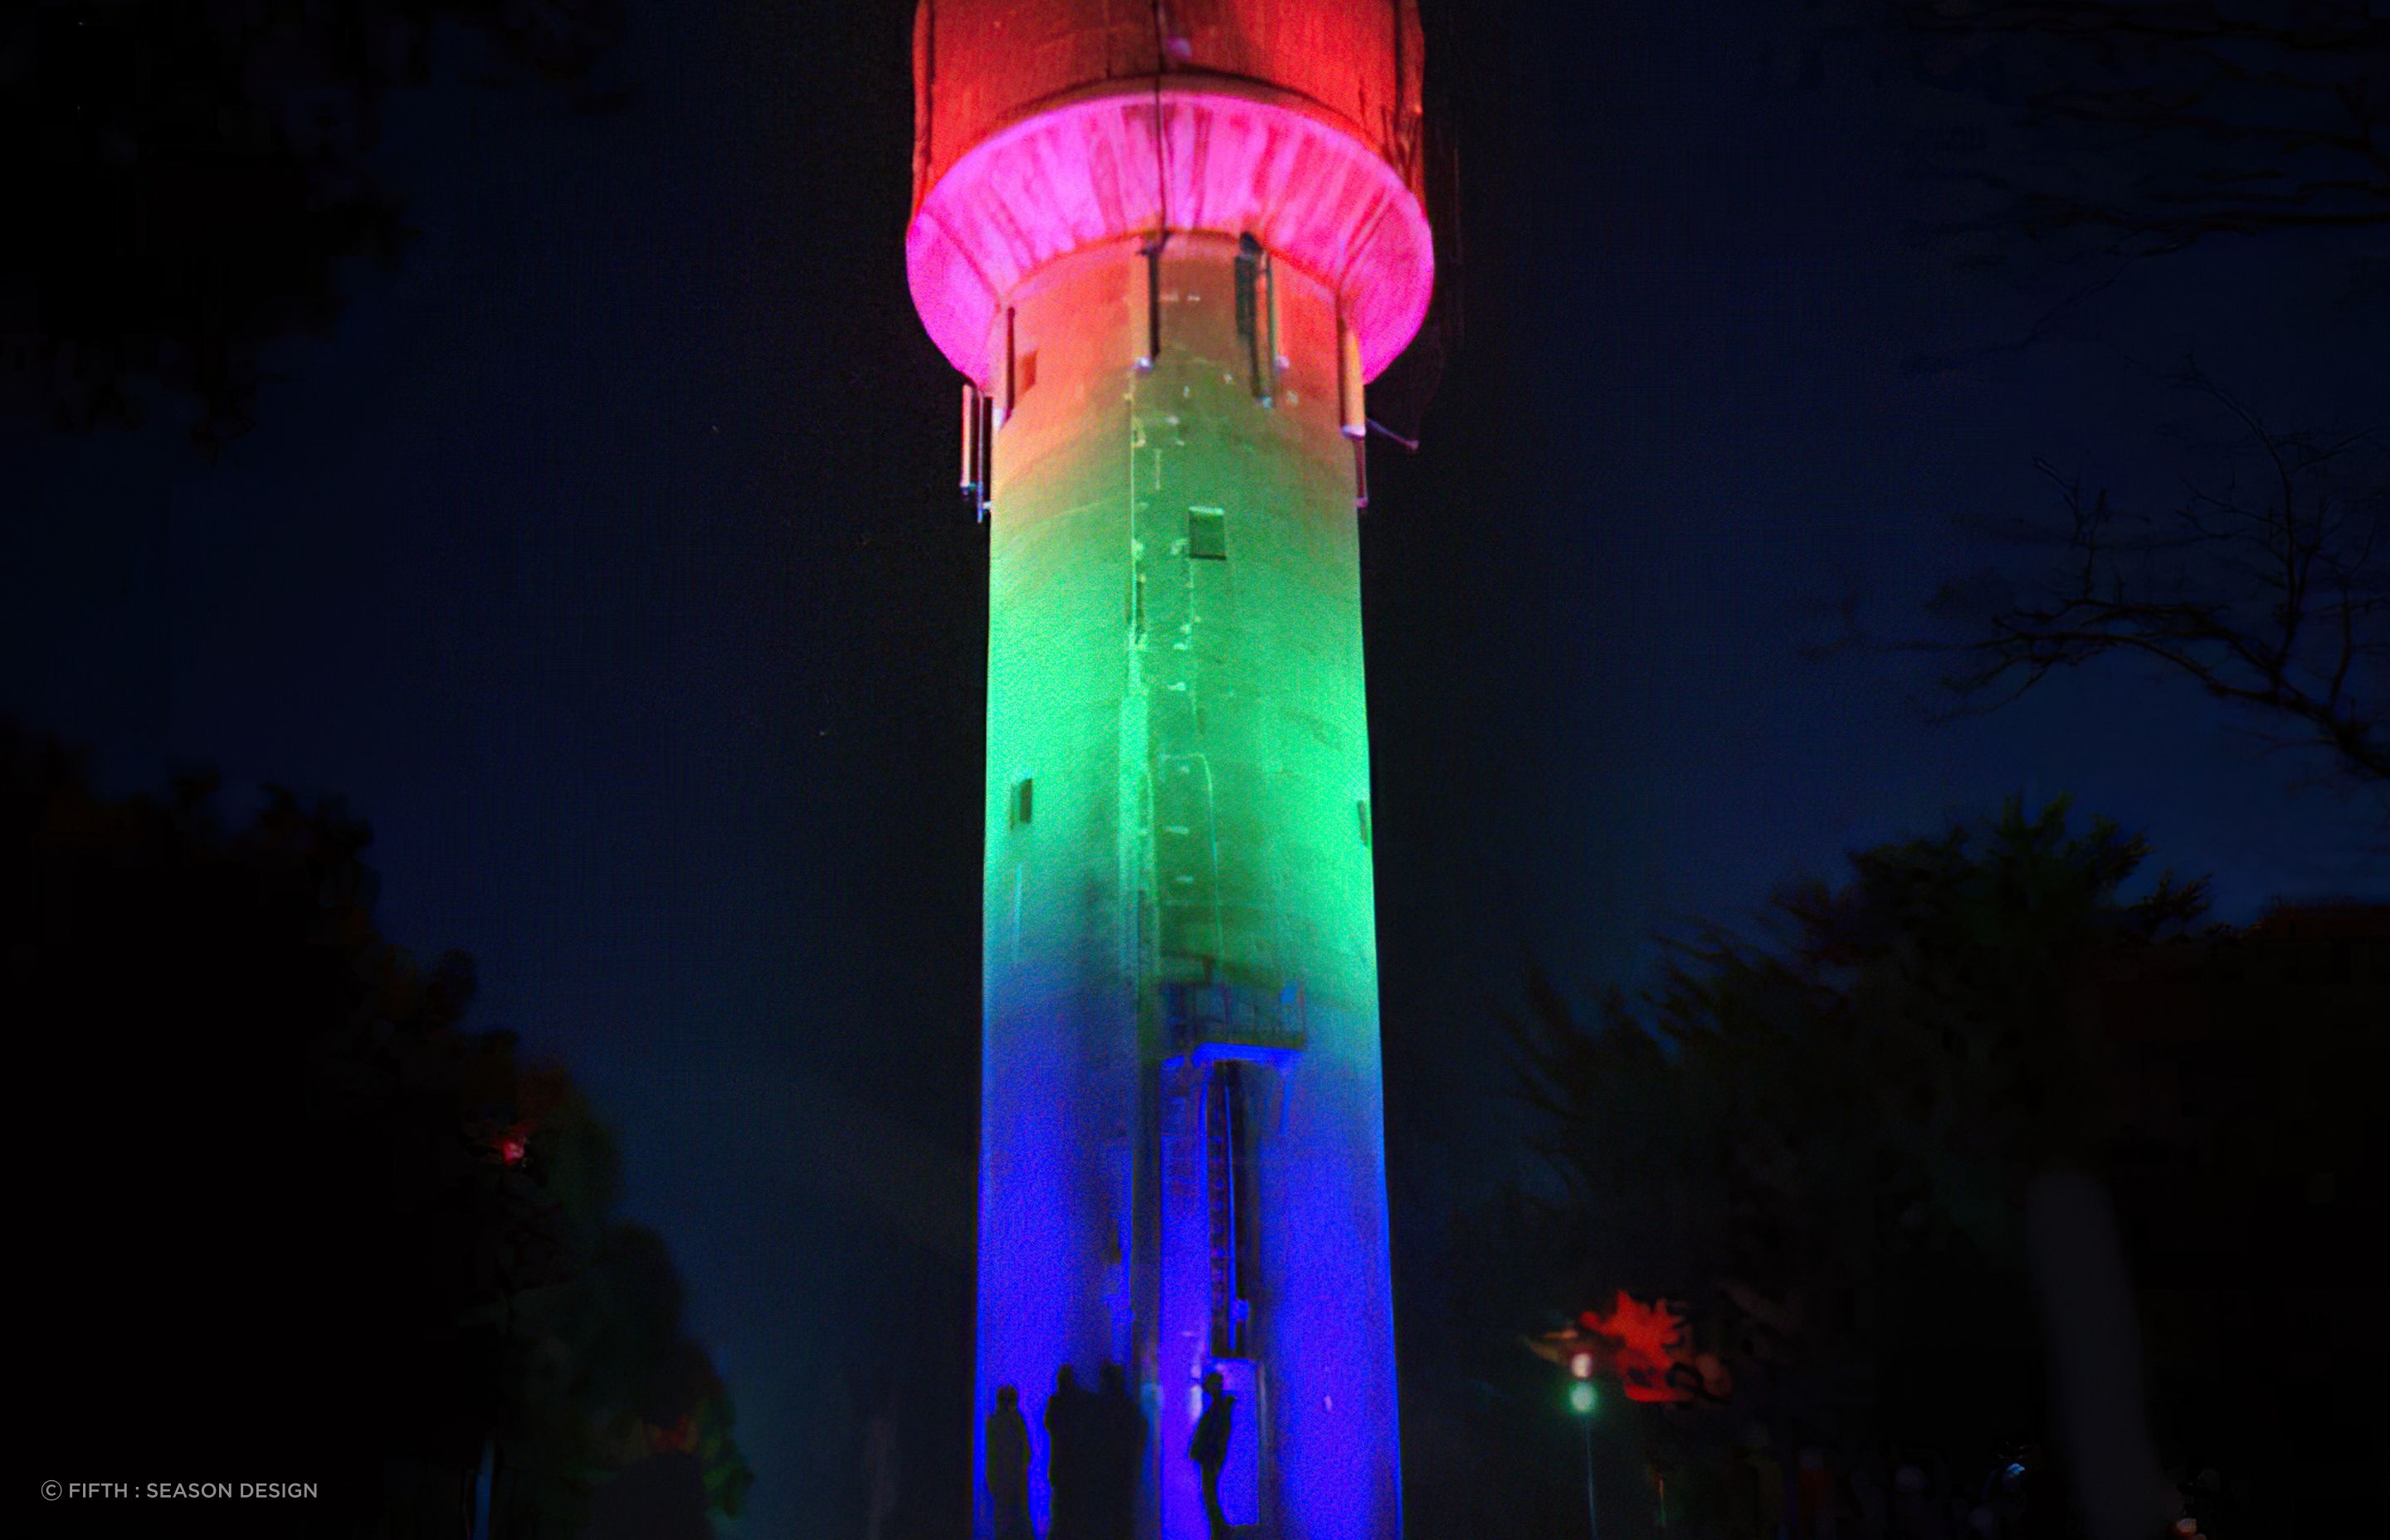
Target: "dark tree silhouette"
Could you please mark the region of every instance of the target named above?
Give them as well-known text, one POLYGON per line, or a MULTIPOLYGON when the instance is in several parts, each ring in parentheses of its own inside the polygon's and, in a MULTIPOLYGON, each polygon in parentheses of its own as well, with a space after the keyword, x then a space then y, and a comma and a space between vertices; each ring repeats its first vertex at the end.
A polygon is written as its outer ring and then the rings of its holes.
POLYGON ((1942 687, 1959 711, 2003 705, 2057 672, 2117 655, 2145 661, 2259 722, 2274 738, 2322 751, 2344 777, 2376 793, 2390 818, 2390 446, 2372 430, 2331 435, 2279 430, 2192 369, 2178 383, 2217 412, 2229 429, 2204 479, 2195 471, 2178 503, 2152 512, 2041 466, 2061 492, 2057 520, 2021 520, 1999 533, 2044 556, 2043 570, 2023 578, 1998 571, 1945 584, 1932 608, 1969 629, 1964 640, 1920 644, 1952 662, 1942 687))
POLYGON ((254 425, 260 349, 285 334, 328 328, 342 305, 338 265, 346 258, 394 261, 405 234, 399 195, 379 177, 371 155, 386 94, 427 78, 433 32, 453 25, 485 47, 491 81, 521 71, 565 83, 584 108, 612 106, 620 94, 597 85, 596 68, 621 30, 617 0, 331 0, 325 4, 209 5, 179 0, 72 1, 7 8, 0 32, 0 131, 30 171, 10 201, 7 266, 0 271, 0 376, 12 408, 73 430, 139 420, 153 386, 197 403, 196 443, 213 453, 254 425))
MULTIPOLYGON (((1939 125, 1921 135, 1922 168, 1958 197, 1919 222, 1922 229, 2028 281, 2087 257, 2098 267, 2017 340, 1914 354, 1910 369, 1931 374, 2033 345, 2139 263, 2220 237, 2275 237, 2300 231, 2358 235, 2390 226, 2390 18, 2371 0, 2250 6, 2204 0, 1822 0, 1805 41, 1804 81, 1822 84, 1827 55, 1852 48, 1930 89, 1947 114, 1911 99, 1908 107, 1939 125)), ((2156 512, 2043 465, 2062 496, 2059 520, 2014 520, 1999 533, 2052 559, 2032 570, 1983 572, 1944 584, 1934 609, 1970 626, 1965 640, 1920 645, 1952 659, 1944 704, 1963 711, 1996 705, 2067 667, 2122 653, 2152 661, 2293 740, 2321 748, 2350 780, 2379 789, 2390 785, 2390 678, 2385 680, 2385 553, 2379 545, 2390 481, 2384 443, 2371 431, 2284 431, 2191 368, 2177 379, 2226 419, 2231 441, 2214 475, 2187 463, 2181 501, 2156 512)), ((2388 266, 2350 241, 2352 281, 2341 300, 2353 327, 2373 320, 2388 266)))
POLYGON ((47 1132, 20 1226, 19 1328, 35 1464, 67 1472, 104 1460, 130 1480, 315 1481, 318 1500, 242 1511, 244 1524, 322 1534, 444 1532, 486 1473, 496 1535, 573 1535, 610 1474, 662 1454, 687 1458, 711 1506, 735 1513, 746 1481, 720 1379, 680 1325, 680 1288, 660 1238, 616 1218, 613 1143, 563 1072, 521 1061, 508 1034, 462 1030, 474 976, 461 954, 421 968, 379 932, 364 824, 279 792, 244 831, 219 827, 205 776, 183 779, 166 802, 98 798, 73 756, 0 723, 0 899, 8 1016, 20 1079, 47 1132))
POLYGON ((2390 19, 2367 0, 2247 6, 2204 0, 1859 0, 1814 7, 1831 19, 1808 39, 1807 78, 1822 75, 1818 54, 1855 36, 1911 78, 1981 110, 1926 148, 1927 169, 1969 192, 1964 206, 1927 224, 1946 236, 2024 236, 2049 254, 2144 257, 2180 250, 2207 237, 2305 229, 2367 229, 2390 225, 2390 19))
POLYGON ((2217 0, 2072 0, 2066 5, 1897 0, 1893 9, 1922 66, 2007 71, 2028 154, 2014 169, 1978 168, 1974 176, 2000 200, 1995 213, 2037 237, 2085 236, 2121 254, 2152 254, 2180 249, 2206 237, 2303 228, 2364 228, 2390 225, 2390 21, 2365 0, 2275 6, 2226 5, 2217 0))
MULTIPOLYGON (((1805 1441, 1928 1443, 1986 1469, 2000 1447, 2044 1438, 2068 1452, 2088 1534, 2147 1536, 2164 1525, 2160 1457, 2225 1463, 2253 1484, 2246 1505, 2287 1531, 2345 1518, 2349 1482, 2319 1476, 2352 1455, 2341 1434, 2270 1435, 2252 1408, 2298 1403, 2303 1431, 2361 1416, 2366 1381, 2302 1364, 2267 1324, 2364 1286, 2333 1183, 2359 1152, 2390 995, 2390 909, 2286 913, 2241 932, 2204 924, 2204 887, 2165 879, 2128 897, 2150 850, 2109 822, 2070 829, 2062 803, 1854 853, 1846 880, 1785 889, 1758 940, 1713 929, 1687 942, 1644 1003, 1613 999, 1589 1030, 1547 988, 1511 1029, 1526 1098, 1539 1110, 1569 1193, 1532 1227, 1572 1238, 1577 1269, 1549 1282, 1571 1311, 1626 1290, 1685 1300, 1696 1337, 1734 1369, 1724 1418, 1693 1407, 1644 1428, 1655 1458, 1715 1467, 1748 1418, 1805 1441), (2323 1195, 2306 1212, 2283 1203, 2290 1188, 2323 1195), (2252 1249, 2229 1260, 2208 1253, 2229 1237, 2252 1249)), ((2354 1364, 2373 1327, 2352 1308, 2337 1317, 2354 1364)))
POLYGON ((1997 821, 1854 853, 1848 881, 1799 883, 1778 897, 1774 937, 1753 942, 1715 929, 1684 943, 1641 1010, 1614 1001, 1595 1031, 1583 1032, 1550 997, 1514 1030, 1525 1096, 1548 1115, 1548 1147, 1575 1187, 1567 1218, 1596 1264, 1574 1286, 1572 1309, 1626 1291, 1685 1299, 1701 1344, 1732 1368, 1730 1416, 1675 1420, 1660 1432, 1663 1458, 1714 1466, 1752 1418, 1775 1425, 1781 1439, 1916 1440, 1987 1465, 2003 1444, 2043 1432, 2036 1316, 2062 1309, 2091 1257, 2074 1257, 2038 1289, 2029 1226, 2038 1183, 2052 1169, 2097 1163, 2097 1047, 2071 997, 2101 956, 2182 930, 2202 914, 2202 891, 2166 879, 2132 902, 2119 892, 2147 859, 2147 846, 2104 821, 2071 830, 2062 802, 2031 817, 2013 803, 1997 821))

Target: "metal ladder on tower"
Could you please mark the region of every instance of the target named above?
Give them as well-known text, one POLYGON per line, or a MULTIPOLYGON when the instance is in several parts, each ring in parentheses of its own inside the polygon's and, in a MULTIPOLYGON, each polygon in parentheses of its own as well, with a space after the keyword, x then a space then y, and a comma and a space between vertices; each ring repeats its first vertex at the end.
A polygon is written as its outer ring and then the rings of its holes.
POLYGON ((1215 1358, 1241 1357, 1241 1325, 1238 1309, 1237 1178, 1240 1075, 1233 1060, 1213 1063, 1206 1077, 1203 1109, 1203 1144, 1209 1237, 1209 1272, 1211 1294, 1211 1355, 1215 1358))

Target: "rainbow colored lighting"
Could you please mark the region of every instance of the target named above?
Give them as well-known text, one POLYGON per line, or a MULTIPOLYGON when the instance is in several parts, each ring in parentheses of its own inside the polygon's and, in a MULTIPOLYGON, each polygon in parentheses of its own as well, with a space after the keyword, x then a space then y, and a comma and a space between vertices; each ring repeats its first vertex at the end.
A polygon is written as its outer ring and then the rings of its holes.
MULTIPOLYGON (((922 0, 916 18, 915 214, 906 240, 910 288, 930 335, 968 379, 966 480, 984 497, 991 538, 977 1408, 1015 1386, 1031 1429, 1030 1516, 1042 1534, 1054 1513, 1044 1410, 1060 1368, 1093 1386, 1108 1364, 1124 1369, 1149 1427, 1137 1474, 1140 1540, 1199 1540, 1208 1533, 1203 1476, 1188 1453, 1207 1375, 1220 1375, 1236 1410, 1217 1492, 1227 1520, 1287 1540, 1392 1540, 1401 1530, 1356 502, 1361 388, 1417 331, 1433 289, 1433 250, 1419 195, 1420 37, 1410 0, 922 0)), ((976 1533, 993 1533, 982 1422, 976 1533)))

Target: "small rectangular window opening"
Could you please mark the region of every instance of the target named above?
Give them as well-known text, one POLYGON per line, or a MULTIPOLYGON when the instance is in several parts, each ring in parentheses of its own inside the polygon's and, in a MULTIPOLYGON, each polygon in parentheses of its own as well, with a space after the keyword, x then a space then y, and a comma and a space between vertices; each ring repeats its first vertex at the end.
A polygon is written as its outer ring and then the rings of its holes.
POLYGON ((1015 785, 1011 801, 1011 824, 1017 828, 1031 824, 1034 808, 1034 779, 1025 776, 1015 785))
POLYGON ((1191 559, 1226 560, 1225 512, 1221 509, 1191 507, 1189 512, 1188 554, 1191 559))
POLYGON ((1371 810, 1369 802, 1364 800, 1356 802, 1360 843, 1365 848, 1370 847, 1372 842, 1371 810))

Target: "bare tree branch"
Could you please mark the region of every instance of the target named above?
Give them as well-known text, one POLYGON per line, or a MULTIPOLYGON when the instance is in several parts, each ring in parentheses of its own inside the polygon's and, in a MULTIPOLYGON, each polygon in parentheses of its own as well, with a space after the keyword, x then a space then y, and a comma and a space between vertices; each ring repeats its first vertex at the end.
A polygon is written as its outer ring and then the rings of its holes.
POLYGON ((2322 0, 2298 6, 2243 6, 2208 0, 1873 0, 1871 34, 1920 81, 2001 110, 2002 130, 1939 142, 1927 158, 1931 172, 1981 194, 1967 212, 1927 224, 1940 235, 2022 235, 2037 247, 2134 258, 2165 253, 2218 235, 2390 226, 2390 17, 2366 0, 2322 0))
POLYGON ((2104 487, 2091 492, 2043 463, 2036 467, 2058 487, 2062 515, 2028 531, 2028 539, 2053 553, 2044 577, 1984 607, 1982 583, 1947 582, 1933 605, 1937 613, 1964 622, 1972 634, 1962 640, 1907 644, 1951 660, 1940 686, 1954 714, 1998 709, 2057 672, 2115 654, 2148 659, 2289 736, 2286 741, 2323 751, 2347 780, 2390 790, 2390 573, 2376 560, 2384 525, 2390 520, 2390 453, 2371 431, 2331 437, 2275 430, 2256 413, 2191 368, 2178 381, 2222 411, 2237 429, 2228 470, 2246 464, 2261 471, 2259 494, 2229 473, 2220 487, 2194 483, 2179 507, 2157 515, 2126 513, 2104 487))

